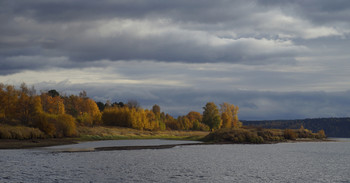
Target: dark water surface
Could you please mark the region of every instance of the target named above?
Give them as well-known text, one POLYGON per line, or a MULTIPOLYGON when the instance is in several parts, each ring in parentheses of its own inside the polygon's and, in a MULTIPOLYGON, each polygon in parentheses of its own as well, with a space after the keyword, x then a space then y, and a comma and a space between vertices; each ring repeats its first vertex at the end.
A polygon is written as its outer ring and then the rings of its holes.
POLYGON ((178 146, 169 149, 145 150, 84 152, 74 153, 61 153, 60 150, 73 149, 90 149, 95 147, 137 145, 159 145, 179 143, 183 145, 184 141, 151 140, 124 140, 122 141, 103 141, 56 147, 21 150, 0 150, 0 182, 304 182, 350 182, 350 141, 346 140, 341 142, 322 142, 288 143, 256 145, 206 145, 178 146))

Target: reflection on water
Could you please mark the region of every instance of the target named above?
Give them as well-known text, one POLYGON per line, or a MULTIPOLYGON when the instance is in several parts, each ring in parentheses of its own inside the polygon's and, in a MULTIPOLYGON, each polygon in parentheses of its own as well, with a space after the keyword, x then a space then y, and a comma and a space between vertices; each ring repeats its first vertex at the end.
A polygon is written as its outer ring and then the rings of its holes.
POLYGON ((75 145, 25 150, 0 150, 0 182, 350 182, 350 142, 323 142, 289 143, 257 145, 211 145, 179 146, 170 149, 152 150, 108 151, 76 153, 57 153, 56 149, 69 148, 86 148, 121 145, 158 145, 178 142, 161 140, 129 140, 117 142, 109 141, 92 142, 75 145))

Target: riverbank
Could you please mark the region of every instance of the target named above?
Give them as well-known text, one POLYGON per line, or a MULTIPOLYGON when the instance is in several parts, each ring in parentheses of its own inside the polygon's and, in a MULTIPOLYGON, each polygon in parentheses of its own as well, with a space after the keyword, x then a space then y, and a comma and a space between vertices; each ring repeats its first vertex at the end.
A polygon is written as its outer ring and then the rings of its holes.
POLYGON ((61 145, 73 144, 86 141, 112 140, 142 139, 158 139, 181 140, 192 140, 197 141, 209 134, 209 132, 197 131, 143 131, 134 129, 117 127, 107 127, 100 126, 96 127, 81 127, 77 128, 79 136, 72 138, 48 138, 26 139, 21 140, 11 139, 0 139, 0 149, 21 149, 28 148, 43 147, 61 145))
MULTIPOLYGON (((251 128, 229 129, 221 129, 209 134, 209 132, 197 131, 143 131, 134 129, 117 127, 106 127, 100 126, 96 127, 79 127, 78 130, 79 137, 71 138, 49 138, 20 140, 6 139, 0 139, 0 149, 16 149, 40 147, 73 144, 86 141, 111 140, 142 139, 157 139, 180 140, 205 141, 201 144, 266 144, 286 142, 292 143, 297 142, 311 142, 332 141, 306 130, 287 130, 269 129, 251 128)), ((110 149, 123 150, 142 149, 147 147, 126 147, 128 148, 119 147, 115 149, 115 147, 110 147, 110 149)), ((157 149, 164 148, 172 148, 170 147, 162 147, 152 146, 151 148, 157 149)))
POLYGON ((74 144, 79 143, 79 139, 77 138, 51 138, 47 139, 37 139, 25 140, 5 139, 0 139, 0 149, 22 149, 39 147, 43 147, 61 145, 74 144))

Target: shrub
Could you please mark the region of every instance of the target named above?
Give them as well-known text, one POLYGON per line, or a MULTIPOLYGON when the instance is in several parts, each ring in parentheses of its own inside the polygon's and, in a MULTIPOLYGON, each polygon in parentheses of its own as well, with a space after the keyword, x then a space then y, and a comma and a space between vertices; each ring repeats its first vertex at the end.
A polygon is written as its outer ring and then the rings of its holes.
POLYGON ((325 138, 326 138, 326 135, 324 130, 322 130, 318 131, 318 133, 316 134, 316 138, 320 139, 325 138))
POLYGON ((56 129, 56 136, 61 137, 69 137, 77 135, 75 120, 71 115, 65 114, 60 114, 62 115, 58 115, 57 118, 55 125, 56 129))
POLYGON ((235 128, 237 129, 220 129, 212 133, 211 133, 207 136, 205 138, 206 141, 225 142, 244 143, 263 143, 264 141, 264 139, 255 132, 257 131, 253 131, 246 129, 239 129, 235 128))
POLYGON ((284 138, 286 139, 295 140, 297 138, 297 134, 291 129, 285 129, 284 132, 284 138))
POLYGON ((11 139, 12 137, 12 136, 9 130, 6 128, 2 126, 0 126, 0 139, 11 139))
POLYGON ((56 131, 55 125, 53 124, 52 119, 50 123, 49 121, 51 118, 50 119, 50 115, 44 113, 38 114, 35 119, 34 125, 47 135, 49 137, 53 137, 55 135, 56 131))
POLYGON ((69 137, 77 135, 75 120, 71 115, 65 114, 58 114, 60 115, 52 114, 42 113, 36 117, 35 126, 45 133, 48 137, 69 137))

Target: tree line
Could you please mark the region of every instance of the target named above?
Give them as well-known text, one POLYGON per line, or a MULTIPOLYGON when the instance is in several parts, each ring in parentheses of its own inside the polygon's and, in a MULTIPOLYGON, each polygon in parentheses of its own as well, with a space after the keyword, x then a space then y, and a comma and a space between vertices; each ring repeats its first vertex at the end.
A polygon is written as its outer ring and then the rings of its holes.
POLYGON ((156 104, 150 109, 143 109, 136 100, 131 100, 124 104, 123 102, 116 102, 112 103, 108 101, 106 103, 96 102, 88 97, 85 91, 80 92, 79 95, 61 95, 56 90, 42 91, 38 95, 34 87, 30 88, 23 82, 17 90, 13 85, 7 85, 0 83, 0 138, 21 138, 50 137, 66 137, 78 135, 76 130, 80 126, 96 126, 100 125, 125 127, 143 130, 187 130, 210 131, 222 128, 240 128, 242 125, 238 118, 238 107, 228 103, 219 104, 220 108, 214 102, 208 102, 203 109, 203 113, 191 111, 186 115, 175 118, 168 114, 161 111, 160 106, 156 104))

